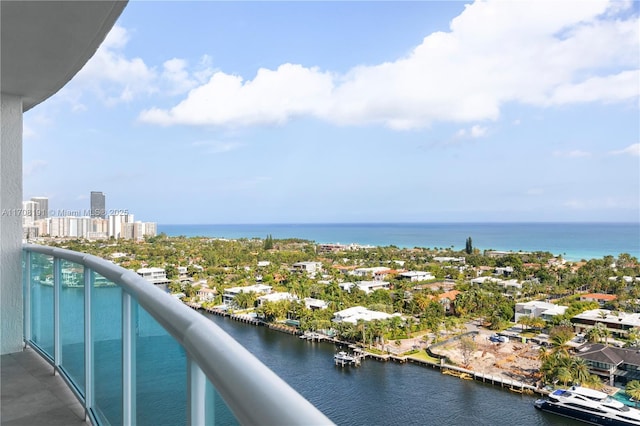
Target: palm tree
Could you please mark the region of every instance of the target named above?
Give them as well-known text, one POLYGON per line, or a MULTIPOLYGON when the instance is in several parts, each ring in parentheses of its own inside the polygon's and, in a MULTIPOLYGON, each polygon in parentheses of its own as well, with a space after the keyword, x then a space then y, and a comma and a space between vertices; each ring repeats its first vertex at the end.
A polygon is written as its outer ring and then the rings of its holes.
POLYGON ((517 323, 521 325, 521 328, 523 332, 525 331, 526 327, 530 326, 532 321, 531 320, 532 318, 528 316, 523 316, 518 319, 517 323))
POLYGON ((573 379, 573 376, 569 367, 562 366, 557 369, 556 375, 557 379, 563 383, 566 386, 569 381, 570 383, 573 379))
POLYGON ((558 356, 567 357, 569 356, 567 341, 563 340, 560 336, 553 336, 551 343, 552 347, 551 352, 558 355, 558 356))
POLYGON ((541 330, 546 326, 546 322, 543 318, 537 317, 536 318, 532 318, 530 323, 529 325, 533 328, 537 330, 541 330))
POLYGON ((602 389, 603 386, 602 381, 599 376, 598 376, 594 374, 590 374, 586 381, 582 382, 582 386, 588 387, 593 389, 598 390, 602 389))
POLYGON ((630 329, 629 329, 627 337, 628 337, 629 343, 632 346, 637 346, 640 342, 640 328, 638 327, 634 327, 630 329))
POLYGON ((551 356, 552 355, 550 351, 548 351, 546 346, 540 346, 540 347, 538 351, 538 359, 539 359, 541 363, 543 363, 548 360, 551 356))
POLYGON ((584 358, 577 357, 573 357, 572 361, 572 365, 571 367, 573 376, 575 381, 581 384, 589 381, 590 374, 588 364, 584 358))
POLYGON ((636 405, 638 405, 638 401, 640 401, 640 381, 636 380, 631 380, 633 381, 628 382, 625 388, 625 393, 636 401, 636 405))
POLYGON ((596 323, 594 326, 587 331, 585 336, 589 342, 596 343, 594 342, 599 342, 603 336, 603 332, 604 326, 600 323, 596 323))

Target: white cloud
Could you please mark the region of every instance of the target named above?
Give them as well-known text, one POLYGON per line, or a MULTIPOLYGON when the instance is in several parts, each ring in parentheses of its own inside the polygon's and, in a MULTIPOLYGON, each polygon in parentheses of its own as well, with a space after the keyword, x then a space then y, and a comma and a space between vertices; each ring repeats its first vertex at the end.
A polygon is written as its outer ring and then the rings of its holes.
MULTIPOLYGON (((250 80, 217 71, 207 82, 192 90, 184 101, 169 109, 151 108, 140 113, 140 121, 163 125, 177 124, 233 126, 281 124, 297 116, 311 116, 342 125, 381 124, 394 129, 422 128, 437 120, 465 123, 499 119, 502 105, 513 102, 543 107, 581 102, 618 102, 637 98, 639 94, 640 26, 637 14, 628 14, 631 4, 596 0, 580 2, 507 2, 499 0, 478 2, 466 6, 462 13, 451 21, 450 31, 430 34, 405 57, 372 66, 356 66, 342 76, 296 64, 283 64, 274 70, 262 69, 250 80)), ((476 127, 476 136, 482 136, 482 127, 476 127)))
POLYGON ((90 90, 97 94, 100 98, 108 104, 114 104, 131 101, 136 95, 153 93, 156 89, 154 83, 156 72, 145 64, 141 58, 127 58, 122 51, 129 39, 129 35, 126 29, 116 24, 109 33, 95 54, 80 71, 69 85, 69 90, 81 93, 85 90, 90 90))
POLYGON ((473 138, 477 138, 485 136, 487 132, 487 128, 477 125, 473 125, 470 132, 473 138))
POLYGON ((487 134, 488 128, 483 126, 478 125, 474 125, 468 129, 462 128, 464 129, 459 129, 456 133, 456 138, 466 138, 464 137, 477 138, 483 137, 487 134))
POLYGON ((146 64, 141 57, 128 58, 124 51, 130 37, 128 30, 116 24, 109 33, 95 54, 66 87, 62 89, 67 101, 71 103, 74 111, 83 110, 87 108, 82 102, 82 96, 85 91, 90 91, 108 105, 130 102, 141 96, 159 93, 168 96, 181 95, 207 81, 213 72, 211 68, 211 58, 205 55, 197 65, 190 72, 188 62, 179 58, 173 58, 165 61, 162 65, 160 71, 146 64))
POLYGON ((283 64, 276 70, 260 69, 253 81, 243 82, 241 77, 215 72, 207 83, 191 91, 185 100, 170 110, 152 109, 143 112, 140 117, 143 121, 159 124, 171 124, 176 123, 202 125, 210 124, 236 126, 277 123, 285 123, 291 116, 319 113, 328 114, 328 103, 332 88, 331 78, 329 74, 324 74, 315 69, 306 68, 299 65, 283 64))
POLYGON ((627 155, 636 156, 636 157, 640 156, 640 143, 636 143, 636 144, 629 145, 629 146, 621 150, 611 151, 610 154, 617 155, 627 155))
POLYGON ((582 82, 575 84, 568 83, 557 87, 548 101, 551 104, 560 105, 570 103, 602 101, 603 102, 611 102, 622 101, 629 98, 632 93, 638 94, 640 82, 640 70, 634 70, 632 71, 624 71, 615 75, 603 77, 596 77, 590 78, 582 82))

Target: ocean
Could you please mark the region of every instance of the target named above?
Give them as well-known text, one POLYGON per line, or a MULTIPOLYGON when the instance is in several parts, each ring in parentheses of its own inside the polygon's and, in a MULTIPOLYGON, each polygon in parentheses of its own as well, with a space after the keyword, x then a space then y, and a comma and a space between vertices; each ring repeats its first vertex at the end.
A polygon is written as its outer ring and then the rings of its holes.
POLYGON ((269 234, 275 239, 298 238, 321 243, 334 243, 385 246, 393 245, 402 248, 452 248, 456 250, 464 249, 467 238, 471 237, 473 247, 482 250, 528 251, 547 251, 573 261, 595 259, 610 255, 616 257, 623 252, 640 259, 640 222, 634 223, 369 223, 329 224, 255 224, 233 225, 189 225, 159 224, 157 230, 171 236, 198 236, 235 239, 246 238, 264 238, 269 234))

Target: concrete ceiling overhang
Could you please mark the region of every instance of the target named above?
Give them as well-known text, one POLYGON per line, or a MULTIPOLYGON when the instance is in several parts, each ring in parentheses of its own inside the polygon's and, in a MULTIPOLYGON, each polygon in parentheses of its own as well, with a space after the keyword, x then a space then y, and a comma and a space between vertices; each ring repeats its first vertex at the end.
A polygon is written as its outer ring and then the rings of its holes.
POLYGON ((28 110, 56 93, 77 73, 94 54, 126 6, 127 1, 117 0, 106 1, 100 0, 56 1, 14 1, 0 0, 0 88, 3 94, 15 95, 23 98, 23 112, 28 110))

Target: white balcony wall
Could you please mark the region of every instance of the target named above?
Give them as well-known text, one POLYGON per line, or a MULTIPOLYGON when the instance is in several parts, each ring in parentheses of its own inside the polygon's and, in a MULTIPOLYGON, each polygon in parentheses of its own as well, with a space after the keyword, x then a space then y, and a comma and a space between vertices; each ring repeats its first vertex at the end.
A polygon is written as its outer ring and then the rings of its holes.
POLYGON ((1 342, 0 353, 5 354, 20 351, 23 343, 23 304, 21 259, 22 251, 22 219, 19 213, 22 206, 22 132, 23 128, 22 113, 22 98, 0 93, 0 120, 1 124, 0 137, 0 330, 1 342))

